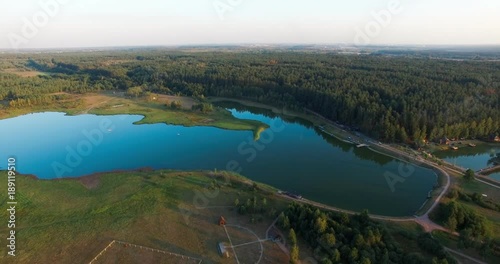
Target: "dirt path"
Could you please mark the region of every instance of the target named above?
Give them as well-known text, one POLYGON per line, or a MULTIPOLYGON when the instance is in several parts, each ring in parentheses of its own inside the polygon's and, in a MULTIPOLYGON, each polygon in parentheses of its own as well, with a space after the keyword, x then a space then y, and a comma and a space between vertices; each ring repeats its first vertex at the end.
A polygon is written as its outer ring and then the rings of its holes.
MULTIPOLYGON (((444 231, 442 232, 452 233, 451 230, 448 229, 435 223, 431 220, 430 219, 428 215, 426 213, 426 215, 415 218, 414 221, 421 226, 422 226, 425 232, 431 232, 435 230, 444 231)), ((457 235, 459 234, 455 232, 453 234, 457 235)))
POLYGON ((107 100, 95 103, 90 104, 90 107, 87 109, 81 112, 80 114, 88 114, 88 112, 95 108, 112 100, 113 98, 109 99, 107 99, 107 100))
POLYGON ((269 238, 269 231, 274 227, 277 222, 279 218, 280 217, 277 217, 268 228, 266 231, 266 238, 269 238))
POLYGON ((266 239, 269 239, 269 233, 272 228, 275 228, 275 229, 280 235, 282 239, 282 241, 277 241, 275 242, 282 251, 288 256, 290 256, 290 252, 286 246, 285 247, 286 241, 286 237, 285 239, 284 233, 283 235, 277 227, 276 229, 275 226, 279 218, 278 216, 268 228, 266 231, 266 239))

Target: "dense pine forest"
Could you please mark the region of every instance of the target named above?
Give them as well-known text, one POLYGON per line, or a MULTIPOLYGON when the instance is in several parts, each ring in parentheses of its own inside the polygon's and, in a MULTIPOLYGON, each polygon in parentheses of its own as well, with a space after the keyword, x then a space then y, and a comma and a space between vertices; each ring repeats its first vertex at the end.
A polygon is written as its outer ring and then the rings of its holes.
POLYGON ((500 62, 484 60, 455 60, 375 54, 345 55, 331 52, 250 50, 208 52, 203 50, 185 51, 156 49, 151 50, 107 51, 70 53, 2 54, 0 62, 0 98, 3 107, 21 108, 41 104, 48 104, 66 99, 57 92, 82 93, 110 90, 126 90, 132 87, 139 87, 145 92, 186 95, 201 98, 212 96, 241 98, 301 111, 307 109, 318 113, 332 120, 366 133, 378 139, 390 142, 414 142, 419 144, 424 140, 438 140, 444 138, 476 138, 489 139, 500 133, 500 62), (10 73, 12 69, 44 73, 35 77, 24 77, 10 73))

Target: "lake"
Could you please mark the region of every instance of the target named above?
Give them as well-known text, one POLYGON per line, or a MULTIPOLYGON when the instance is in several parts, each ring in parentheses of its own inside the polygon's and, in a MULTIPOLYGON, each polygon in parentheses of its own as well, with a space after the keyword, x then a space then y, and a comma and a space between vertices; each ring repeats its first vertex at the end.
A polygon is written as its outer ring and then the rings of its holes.
MULTIPOLYGON (((500 146, 483 145, 479 145, 476 147, 470 147, 465 145, 456 150, 438 151, 434 153, 435 156, 444 160, 452 164, 465 168, 469 168, 475 171, 488 167, 492 166, 492 160, 500 151, 500 146)), ((488 175, 495 179, 500 181, 500 171, 495 173, 488 175)))
POLYGON ((151 167, 157 169, 202 170, 233 170, 253 180, 274 186, 279 189, 302 194, 306 198, 340 208, 356 211, 368 209, 371 213, 392 216, 410 216, 422 206, 431 190, 437 183, 437 176, 432 170, 412 165, 336 139, 325 134, 305 121, 277 116, 268 111, 238 106, 225 106, 236 118, 258 120, 271 126, 261 134, 260 140, 255 141, 251 131, 231 131, 208 127, 186 127, 162 124, 134 125, 143 116, 131 115, 103 116, 88 115, 68 116, 62 113, 36 113, 0 121, 0 158, 4 161, 1 169, 5 169, 8 157, 16 157, 18 171, 25 174, 33 174, 42 179, 80 176, 100 172, 151 167))

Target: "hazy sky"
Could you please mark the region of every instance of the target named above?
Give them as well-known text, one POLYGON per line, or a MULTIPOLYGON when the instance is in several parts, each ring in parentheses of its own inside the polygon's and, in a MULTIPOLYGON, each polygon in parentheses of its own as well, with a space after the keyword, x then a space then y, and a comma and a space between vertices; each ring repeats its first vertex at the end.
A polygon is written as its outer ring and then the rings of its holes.
POLYGON ((351 1, 329 0, 144 0, 140 1, 118 0, 0 0, 0 49, 17 47, 22 48, 77 47, 156 45, 256 43, 383 44, 500 44, 500 1, 496 0, 355 0, 351 1), (400 2, 400 10, 391 13, 387 5, 392 2, 400 2), (373 15, 376 11, 391 15, 382 17, 379 23, 373 15), (40 3, 52 3, 48 9, 40 3))

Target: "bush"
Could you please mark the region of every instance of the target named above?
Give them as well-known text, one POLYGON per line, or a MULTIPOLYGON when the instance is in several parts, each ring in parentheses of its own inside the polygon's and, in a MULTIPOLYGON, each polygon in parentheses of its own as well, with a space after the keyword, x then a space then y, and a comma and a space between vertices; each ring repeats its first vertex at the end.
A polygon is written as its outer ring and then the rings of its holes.
POLYGON ((170 108, 176 110, 178 110, 182 108, 182 103, 179 101, 172 101, 170 104, 170 108))

